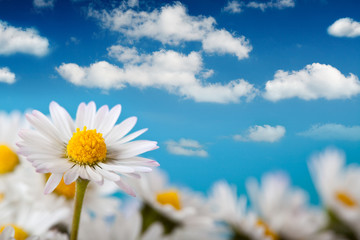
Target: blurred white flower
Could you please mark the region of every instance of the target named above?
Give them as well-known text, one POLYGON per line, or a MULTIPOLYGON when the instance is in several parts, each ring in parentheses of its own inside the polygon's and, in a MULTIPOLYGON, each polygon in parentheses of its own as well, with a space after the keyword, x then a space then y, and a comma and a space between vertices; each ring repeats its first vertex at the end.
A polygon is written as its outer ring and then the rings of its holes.
MULTIPOLYGON (((1 209, 3 214, 0 214, 0 229, 3 229, 10 225, 15 231, 15 239, 27 239, 30 237, 40 236, 46 234, 48 230, 55 225, 60 222, 69 217, 70 213, 68 209, 62 207, 56 202, 50 202, 39 201, 31 203, 27 202, 19 203, 16 207, 12 207, 7 209, 1 209)), ((7 234, 11 231, 7 230, 7 234)))
POLYGON ((360 190, 360 169, 358 165, 353 165, 345 166, 345 155, 336 149, 328 148, 324 152, 314 155, 309 163, 309 166, 312 178, 328 213, 329 219, 328 227, 340 236, 344 237, 348 237, 352 239, 356 238, 360 239, 360 190))
POLYGON ((200 194, 192 192, 188 190, 180 189, 173 186, 169 186, 165 174, 160 171, 152 171, 154 172, 145 176, 139 181, 132 181, 138 194, 143 203, 140 210, 143 219, 142 224, 142 232, 144 232, 155 222, 161 223, 164 231, 164 237, 172 238, 176 239, 176 236, 187 236, 183 239, 212 239, 208 231, 214 229, 214 223, 210 215, 210 208, 203 197, 200 194), (199 238, 200 235, 204 238, 199 238))
POLYGON ((227 182, 223 181, 219 181, 214 184, 212 190, 210 198, 210 202, 212 206, 214 213, 214 217, 218 220, 225 222, 228 226, 231 232, 232 239, 253 239, 257 240, 264 239, 264 229, 257 224, 257 219, 256 215, 252 212, 247 210, 247 202, 245 196, 237 197, 237 191, 235 186, 230 186, 227 182))
POLYGON ((279 239, 316 239, 317 232, 324 226, 325 222, 324 216, 318 211, 308 206, 306 193, 300 189, 291 188, 288 177, 284 174, 280 173, 267 174, 262 178, 261 185, 254 179, 250 179, 247 183, 247 188, 251 201, 253 207, 259 217, 258 221, 258 225, 264 227, 264 234, 272 240, 279 239))

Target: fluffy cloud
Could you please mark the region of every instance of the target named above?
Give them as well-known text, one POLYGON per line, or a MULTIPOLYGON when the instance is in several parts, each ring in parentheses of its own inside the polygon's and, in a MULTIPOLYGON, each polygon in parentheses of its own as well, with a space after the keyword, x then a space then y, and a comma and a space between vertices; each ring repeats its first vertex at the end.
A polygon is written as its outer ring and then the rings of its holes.
POLYGON ((207 151, 204 150, 202 145, 200 145, 198 141, 190 139, 186 139, 182 138, 177 142, 173 140, 171 140, 166 142, 168 152, 172 154, 179 155, 190 156, 207 157, 208 155, 207 151))
POLYGON ((55 0, 34 0, 33 3, 34 7, 39 9, 40 8, 53 8, 54 6, 54 4, 55 0))
POLYGON ((271 101, 276 101, 284 99, 297 97, 301 99, 308 100, 323 98, 330 100, 331 99, 347 99, 360 93, 360 82, 357 76, 350 73, 350 76, 345 76, 337 69, 329 65, 314 63, 306 66, 303 70, 289 72, 281 70, 278 70, 274 76, 274 79, 266 83, 264 97, 271 101))
POLYGON ((0 82, 4 82, 5 83, 11 84, 15 83, 15 74, 11 72, 8 68, 4 67, 5 68, 0 68, 0 82))
POLYGON ((356 37, 360 36, 360 22, 358 22, 350 18, 341 18, 334 22, 332 25, 328 27, 328 33, 333 36, 340 37, 356 37))
POLYGON ((49 43, 47 39, 38 35, 37 31, 33 29, 29 28, 25 29, 17 28, 10 26, 6 23, 0 21, 0 55, 9 55, 17 53, 32 54, 30 55, 42 56, 46 55, 48 52, 49 43))
POLYGON ((224 11, 226 11, 232 13, 238 13, 242 12, 242 8, 255 8, 264 11, 269 8, 281 9, 293 7, 295 6, 295 1, 293 0, 273 0, 266 2, 260 2, 252 1, 246 4, 243 2, 239 2, 235 0, 233 1, 229 1, 225 7, 224 6, 224 11))
POLYGON ((197 41, 202 42, 204 51, 212 53, 229 54, 235 55, 240 59, 247 58, 252 48, 248 41, 243 36, 237 37, 224 29, 220 30, 215 28, 216 21, 213 17, 197 16, 189 16, 185 8, 180 2, 173 5, 168 5, 163 7, 159 10, 156 9, 151 12, 139 11, 135 11, 132 9, 127 9, 122 6, 109 12, 105 10, 101 11, 90 9, 88 15, 99 19, 104 27, 123 34, 127 37, 138 38, 146 37, 157 40, 165 44, 176 45, 183 42, 192 41, 197 41))
POLYGON ((253 126, 248 129, 246 134, 242 135, 235 135, 234 134, 233 139, 237 141, 244 141, 265 142, 270 142, 272 143, 278 141, 284 136, 286 131, 284 127, 279 125, 273 127, 269 125, 260 126, 256 125, 254 126, 253 126))
POLYGON ((322 125, 315 125, 313 126, 308 130, 299 134, 299 135, 316 139, 321 140, 343 140, 356 141, 360 141, 360 126, 346 126, 339 124, 326 124, 322 125))
POLYGON ((233 1, 229 1, 226 6, 225 6, 223 10, 226 12, 235 13, 240 13, 242 12, 242 8, 243 4, 239 3, 239 2, 235 0, 233 1))
POLYGON ((78 86, 95 87, 105 89, 120 89, 129 85, 134 87, 143 88, 152 87, 167 90, 168 92, 192 99, 198 102, 210 102, 221 103, 238 102, 243 98, 248 101, 255 97, 258 91, 253 85, 243 80, 234 80, 226 84, 214 83, 207 83, 199 77, 211 75, 212 71, 203 69, 203 64, 201 55, 197 52, 192 52, 187 55, 170 50, 167 51, 163 50, 155 52, 151 54, 139 54, 135 48, 128 48, 120 46, 113 46, 109 48, 109 55, 114 57, 124 63, 122 68, 104 61, 97 62, 87 67, 82 67, 73 63, 63 64, 56 69, 61 76, 68 81, 78 86))

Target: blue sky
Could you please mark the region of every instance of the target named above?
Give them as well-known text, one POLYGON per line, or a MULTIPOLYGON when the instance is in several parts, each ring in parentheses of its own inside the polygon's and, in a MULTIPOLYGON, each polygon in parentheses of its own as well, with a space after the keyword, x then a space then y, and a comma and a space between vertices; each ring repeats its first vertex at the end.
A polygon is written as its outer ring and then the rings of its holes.
POLYGON ((138 1, 36 0, 32 1, 0 0, 0 108, 4 111, 35 109, 48 113, 48 104, 54 100, 67 109, 73 117, 79 103, 94 100, 98 106, 106 104, 111 107, 119 103, 123 106, 121 120, 134 115, 140 117, 136 129, 148 127, 146 138, 159 141, 160 149, 146 155, 155 158, 169 174, 172 181, 206 192, 215 180, 225 179, 239 187, 240 192, 245 193, 245 180, 251 176, 259 178, 267 172, 280 170, 288 172, 294 184, 310 191, 312 202, 317 199, 307 168, 307 162, 312 154, 331 146, 344 150, 348 162, 359 162, 360 150, 360 80, 360 26, 359 1, 314 0, 212 1, 138 1))

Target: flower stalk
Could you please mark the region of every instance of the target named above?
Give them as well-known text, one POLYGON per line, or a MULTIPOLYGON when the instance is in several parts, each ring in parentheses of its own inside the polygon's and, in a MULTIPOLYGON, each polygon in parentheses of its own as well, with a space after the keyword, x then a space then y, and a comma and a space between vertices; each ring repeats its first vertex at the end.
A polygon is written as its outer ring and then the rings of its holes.
POLYGON ((76 182, 76 189, 75 198, 74 211, 72 225, 71 231, 70 240, 77 240, 80 221, 81 212, 84 198, 87 186, 89 182, 89 180, 83 179, 79 177, 76 182))

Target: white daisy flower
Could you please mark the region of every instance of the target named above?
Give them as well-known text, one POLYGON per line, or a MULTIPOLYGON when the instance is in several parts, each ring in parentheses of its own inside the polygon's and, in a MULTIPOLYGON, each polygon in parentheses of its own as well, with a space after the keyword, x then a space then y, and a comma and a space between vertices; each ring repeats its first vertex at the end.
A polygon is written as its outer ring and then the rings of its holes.
MULTIPOLYGON (((15 239, 18 240, 22 240, 29 239, 29 237, 38 237, 44 234, 52 227, 58 223, 69 217, 70 212, 67 208, 63 208, 56 202, 48 202, 38 201, 33 203, 25 202, 19 204, 15 207, 10 208, 6 209, 2 209, 2 213, 4 212, 5 214, 0 214, 0 231, 4 230, 6 227, 10 226, 14 229, 15 239)), ((9 234, 10 230, 7 230, 6 234, 9 234)))
POLYGON ((24 122, 25 122, 23 116, 18 112, 13 112, 9 114, 4 112, 0 112, 0 179, 4 180, 4 178, 14 174, 17 170, 21 163, 21 157, 17 153, 16 141, 18 140, 18 132, 20 129, 25 127, 24 122))
POLYGON ((235 186, 230 186, 226 181, 220 181, 214 184, 210 197, 210 202, 213 209, 214 217, 218 220, 226 223, 230 232, 230 239, 252 239, 259 240, 264 239, 264 228, 260 227, 257 223, 258 219, 254 213, 247 210, 247 201, 245 196, 237 197, 237 191, 235 186))
POLYGON ((27 237, 27 233, 22 231, 17 227, 14 228, 12 225, 7 225, 9 226, 3 227, 5 229, 0 229, 0 240, 25 240, 26 237, 26 240, 67 240, 69 239, 67 235, 66 234, 62 234, 58 232, 54 231, 51 230, 40 236, 33 236, 27 237))
POLYGON ((137 117, 130 117, 119 124, 115 125, 121 112, 121 106, 117 105, 110 110, 107 105, 102 106, 97 112, 94 101, 87 104, 81 103, 78 108, 75 121, 72 120, 68 112, 55 102, 51 102, 50 107, 50 119, 40 112, 35 110, 30 114, 25 115, 35 130, 23 130, 19 134, 22 139, 18 144, 23 155, 25 155, 35 168, 37 172, 44 173, 51 173, 44 190, 46 194, 52 192, 60 182, 63 177, 66 184, 70 184, 79 178, 90 180, 102 184, 105 179, 115 182, 119 187, 127 193, 134 196, 135 194, 131 188, 122 179, 119 175, 128 176, 139 176, 139 172, 151 172, 151 168, 159 165, 156 161, 136 156, 138 155, 158 148, 157 142, 153 141, 142 140, 132 141, 134 139, 144 133, 147 129, 143 129, 127 135, 136 123, 137 117))
POLYGON ((134 240, 162 240, 162 236, 163 230, 159 224, 155 224, 150 227, 144 234, 141 233, 141 229, 142 221, 140 214, 138 212, 130 216, 126 217, 119 213, 116 215, 114 220, 110 222, 111 221, 101 218, 88 218, 83 221, 81 226, 79 235, 79 239, 94 240, 102 239, 103 240, 115 240, 119 239, 134 240))
POLYGON ((143 219, 142 232, 144 231, 155 222, 161 223, 164 229, 164 235, 168 236, 176 235, 178 231, 185 231, 189 239, 198 239, 196 238, 191 238, 190 235, 197 236, 202 232, 205 232, 214 227, 214 223, 210 215, 210 208, 206 203, 203 197, 199 194, 186 190, 182 190, 168 185, 166 177, 164 173, 159 171, 155 171, 152 173, 147 175, 139 181, 133 181, 139 196, 143 202, 140 211, 143 219))
POLYGON ((329 216, 329 228, 333 230, 339 235, 353 239, 360 238, 360 190, 360 169, 358 165, 353 165, 345 166, 345 155, 338 150, 329 148, 323 152, 313 156, 309 164, 310 171, 314 182, 329 216))
POLYGON ((259 217, 258 221, 258 225, 265 228, 264 234, 272 240, 279 239, 316 239, 316 235, 320 228, 324 227, 324 218, 321 213, 311 208, 307 205, 307 196, 305 192, 300 189, 291 188, 288 177, 281 173, 276 173, 274 174, 269 174, 264 176, 262 180, 261 187, 255 179, 251 179, 247 183, 247 187, 252 204, 259 217))

